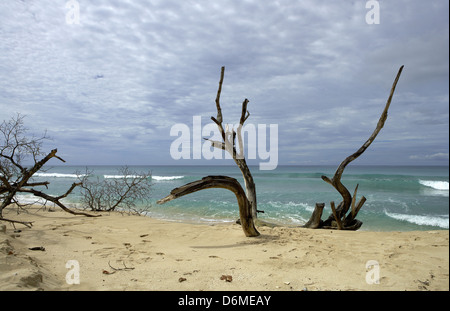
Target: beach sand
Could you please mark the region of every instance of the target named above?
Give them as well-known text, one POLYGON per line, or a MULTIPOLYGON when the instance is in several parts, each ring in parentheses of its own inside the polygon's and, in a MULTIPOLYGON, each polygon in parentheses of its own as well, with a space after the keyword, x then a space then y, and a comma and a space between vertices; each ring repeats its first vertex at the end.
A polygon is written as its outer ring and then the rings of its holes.
POLYGON ((353 232, 280 227, 258 227, 261 237, 247 238, 238 224, 189 224, 157 220, 143 216, 131 216, 118 213, 102 213, 102 217, 92 218, 72 215, 55 208, 45 210, 34 207, 18 215, 14 210, 4 210, 4 217, 19 220, 33 221, 32 229, 16 224, 17 233, 11 224, 0 221, 0 290, 105 290, 218 291, 253 290, 257 291, 374 290, 432 290, 449 290, 449 230, 402 232, 373 232, 361 231, 353 232), (80 284, 70 284, 76 282, 77 270, 80 284), (43 247, 44 250, 29 250, 35 247, 43 247), (371 261, 377 265, 366 266, 371 261), (72 264, 79 263, 79 270, 72 264))

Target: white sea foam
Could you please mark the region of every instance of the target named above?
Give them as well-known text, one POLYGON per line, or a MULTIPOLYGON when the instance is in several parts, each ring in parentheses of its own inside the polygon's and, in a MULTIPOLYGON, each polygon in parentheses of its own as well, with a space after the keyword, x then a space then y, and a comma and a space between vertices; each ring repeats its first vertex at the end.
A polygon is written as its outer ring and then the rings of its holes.
POLYGON ((286 217, 289 223, 297 225, 302 225, 306 223, 307 221, 307 220, 299 215, 287 215, 287 217, 286 217))
POLYGON ((448 191, 449 191, 449 182, 445 181, 441 181, 423 180, 419 180, 419 183, 424 186, 432 188, 437 190, 448 191))
MULTIPOLYGON (((301 207, 307 209, 311 207, 308 204, 304 203, 299 203, 290 201, 287 203, 276 201, 270 201, 266 203, 268 204, 272 207, 279 208, 287 208, 294 207, 292 208, 301 207)), ((314 210, 314 208, 311 209, 314 210)))
MULTIPOLYGON (((63 178, 77 178, 78 174, 74 174, 56 173, 40 173, 38 172, 32 175, 35 177, 46 177, 63 178)), ((80 174, 79 176, 81 177, 85 176, 84 174, 80 174)))
POLYGON ((45 199, 38 197, 35 196, 31 194, 27 194, 29 195, 17 195, 16 198, 19 203, 24 204, 43 204, 47 201, 45 199))
MULTIPOLYGON (((45 205, 48 207, 55 207, 58 206, 54 203, 50 201, 44 199, 40 197, 35 196, 31 194, 20 194, 16 196, 16 200, 21 204, 36 205, 45 205)), ((71 202, 65 198, 64 198, 59 201, 69 207, 76 207, 80 204, 71 202)), ((54 196, 56 196, 53 194, 48 194, 54 196)))
POLYGON ((440 227, 445 229, 449 229, 449 220, 448 216, 433 216, 411 215, 394 213, 390 213, 386 211, 385 212, 386 215, 397 220, 404 221, 415 224, 420 225, 424 225, 440 227))
POLYGON ((160 181, 173 180, 180 179, 184 178, 184 176, 152 176, 152 179, 160 181))
POLYGON ((126 177, 127 178, 138 178, 141 176, 137 175, 130 175, 124 176, 126 175, 104 175, 103 177, 106 179, 121 179, 126 177))

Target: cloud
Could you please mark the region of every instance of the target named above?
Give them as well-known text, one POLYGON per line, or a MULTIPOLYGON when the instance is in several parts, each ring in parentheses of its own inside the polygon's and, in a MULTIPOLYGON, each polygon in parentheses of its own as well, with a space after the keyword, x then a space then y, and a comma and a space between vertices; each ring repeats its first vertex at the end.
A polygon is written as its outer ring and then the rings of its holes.
POLYGON ((399 65, 405 65, 385 127, 361 161, 387 163, 394 161, 412 164, 435 163, 437 158, 416 158, 407 156, 422 150, 428 154, 445 153, 448 143, 448 3, 411 1, 381 2, 380 25, 366 25, 364 1, 340 3, 309 1, 288 1, 262 3, 258 1, 105 1, 80 1, 80 25, 68 25, 65 18, 67 11, 64 1, 57 5, 48 0, 36 1, 5 1, 0 4, 0 109, 2 118, 6 119, 18 111, 28 115, 28 121, 36 131, 47 129, 59 149, 68 151, 69 161, 85 162, 101 160, 114 164, 171 164, 169 149, 173 138, 169 134, 171 126, 177 123, 191 124, 193 115, 200 115, 206 120, 215 113, 215 99, 221 66, 227 66, 221 99, 225 122, 235 123, 239 120, 241 102, 248 97, 251 116, 247 122, 279 125, 280 158, 288 163, 338 163, 342 156, 359 148, 372 132, 383 108, 399 65))
POLYGON ((440 160, 447 161, 448 163, 449 157, 449 153, 434 153, 436 154, 418 155, 411 155, 409 158, 414 160, 419 159, 419 160, 424 159, 440 160))

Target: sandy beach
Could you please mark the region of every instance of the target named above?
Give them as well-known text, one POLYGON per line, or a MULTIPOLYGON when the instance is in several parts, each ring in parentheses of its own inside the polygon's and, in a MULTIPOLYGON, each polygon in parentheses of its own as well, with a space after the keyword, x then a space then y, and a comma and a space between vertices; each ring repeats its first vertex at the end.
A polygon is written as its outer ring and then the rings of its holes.
POLYGON ((386 291, 449 290, 449 230, 402 232, 375 232, 361 231, 353 232, 280 227, 257 227, 262 236, 247 239, 239 225, 230 223, 213 225, 180 223, 158 220, 143 216, 133 216, 116 213, 102 213, 101 217, 91 218, 71 215, 56 208, 44 209, 31 208, 28 213, 18 214, 12 210, 5 210, 3 217, 34 222, 32 229, 16 224, 16 231, 10 223, 0 222, 0 290, 92 290, 105 291, 109 290, 212 291, 239 291, 243 290, 266 291, 367 290, 386 291))

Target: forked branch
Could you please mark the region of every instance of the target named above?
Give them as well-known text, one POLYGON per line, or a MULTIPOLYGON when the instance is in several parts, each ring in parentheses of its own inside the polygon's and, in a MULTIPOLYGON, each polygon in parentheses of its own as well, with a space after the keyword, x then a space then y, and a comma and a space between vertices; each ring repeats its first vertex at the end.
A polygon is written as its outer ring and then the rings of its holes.
POLYGON ((352 198, 349 191, 347 189, 341 182, 341 178, 345 168, 348 164, 360 156, 372 143, 375 139, 378 134, 384 126, 386 120, 388 115, 388 110, 390 106, 396 86, 402 72, 404 66, 401 66, 398 72, 391 89, 389 97, 375 129, 374 131, 367 141, 354 153, 346 158, 339 166, 331 180, 326 176, 322 176, 322 179, 333 186, 341 195, 343 198, 343 203, 342 208, 340 211, 340 215, 342 216, 346 214, 351 204, 352 198))
POLYGON ((236 133, 233 129, 229 130, 228 124, 224 130, 222 112, 220 103, 220 99, 224 77, 225 66, 221 70, 219 85, 215 101, 217 113, 216 117, 211 116, 211 120, 217 125, 221 135, 222 141, 207 139, 206 140, 210 141, 213 147, 224 150, 230 154, 241 171, 244 179, 245 187, 245 193, 237 180, 226 176, 208 176, 200 180, 193 182, 172 190, 171 194, 160 200, 156 203, 161 204, 193 192, 209 188, 224 188, 230 190, 235 194, 238 201, 240 216, 239 220, 246 236, 258 236, 259 234, 255 227, 254 222, 257 216, 255 184, 249 168, 246 163, 244 152, 244 146, 241 133, 243 125, 250 115, 247 108, 249 102, 246 98, 242 104, 241 115, 236 133), (237 153, 236 142, 236 136, 238 137, 239 153, 237 153))
POLYGON ((337 169, 332 179, 331 179, 324 175, 320 177, 331 185, 339 192, 343 199, 343 200, 336 209, 334 206, 334 202, 332 202, 333 215, 331 215, 323 224, 324 228, 332 226, 332 221, 336 221, 336 226, 340 229, 346 229, 357 230, 362 224, 362 222, 356 220, 355 217, 366 200, 364 196, 355 204, 356 195, 358 186, 356 186, 353 197, 345 186, 340 182, 345 168, 348 164, 356 159, 370 146, 384 126, 387 119, 389 108, 398 82, 404 66, 401 66, 394 81, 386 104, 375 129, 369 138, 357 151, 346 158, 341 163, 337 169), (351 212, 347 217, 346 214, 351 207, 351 212))

